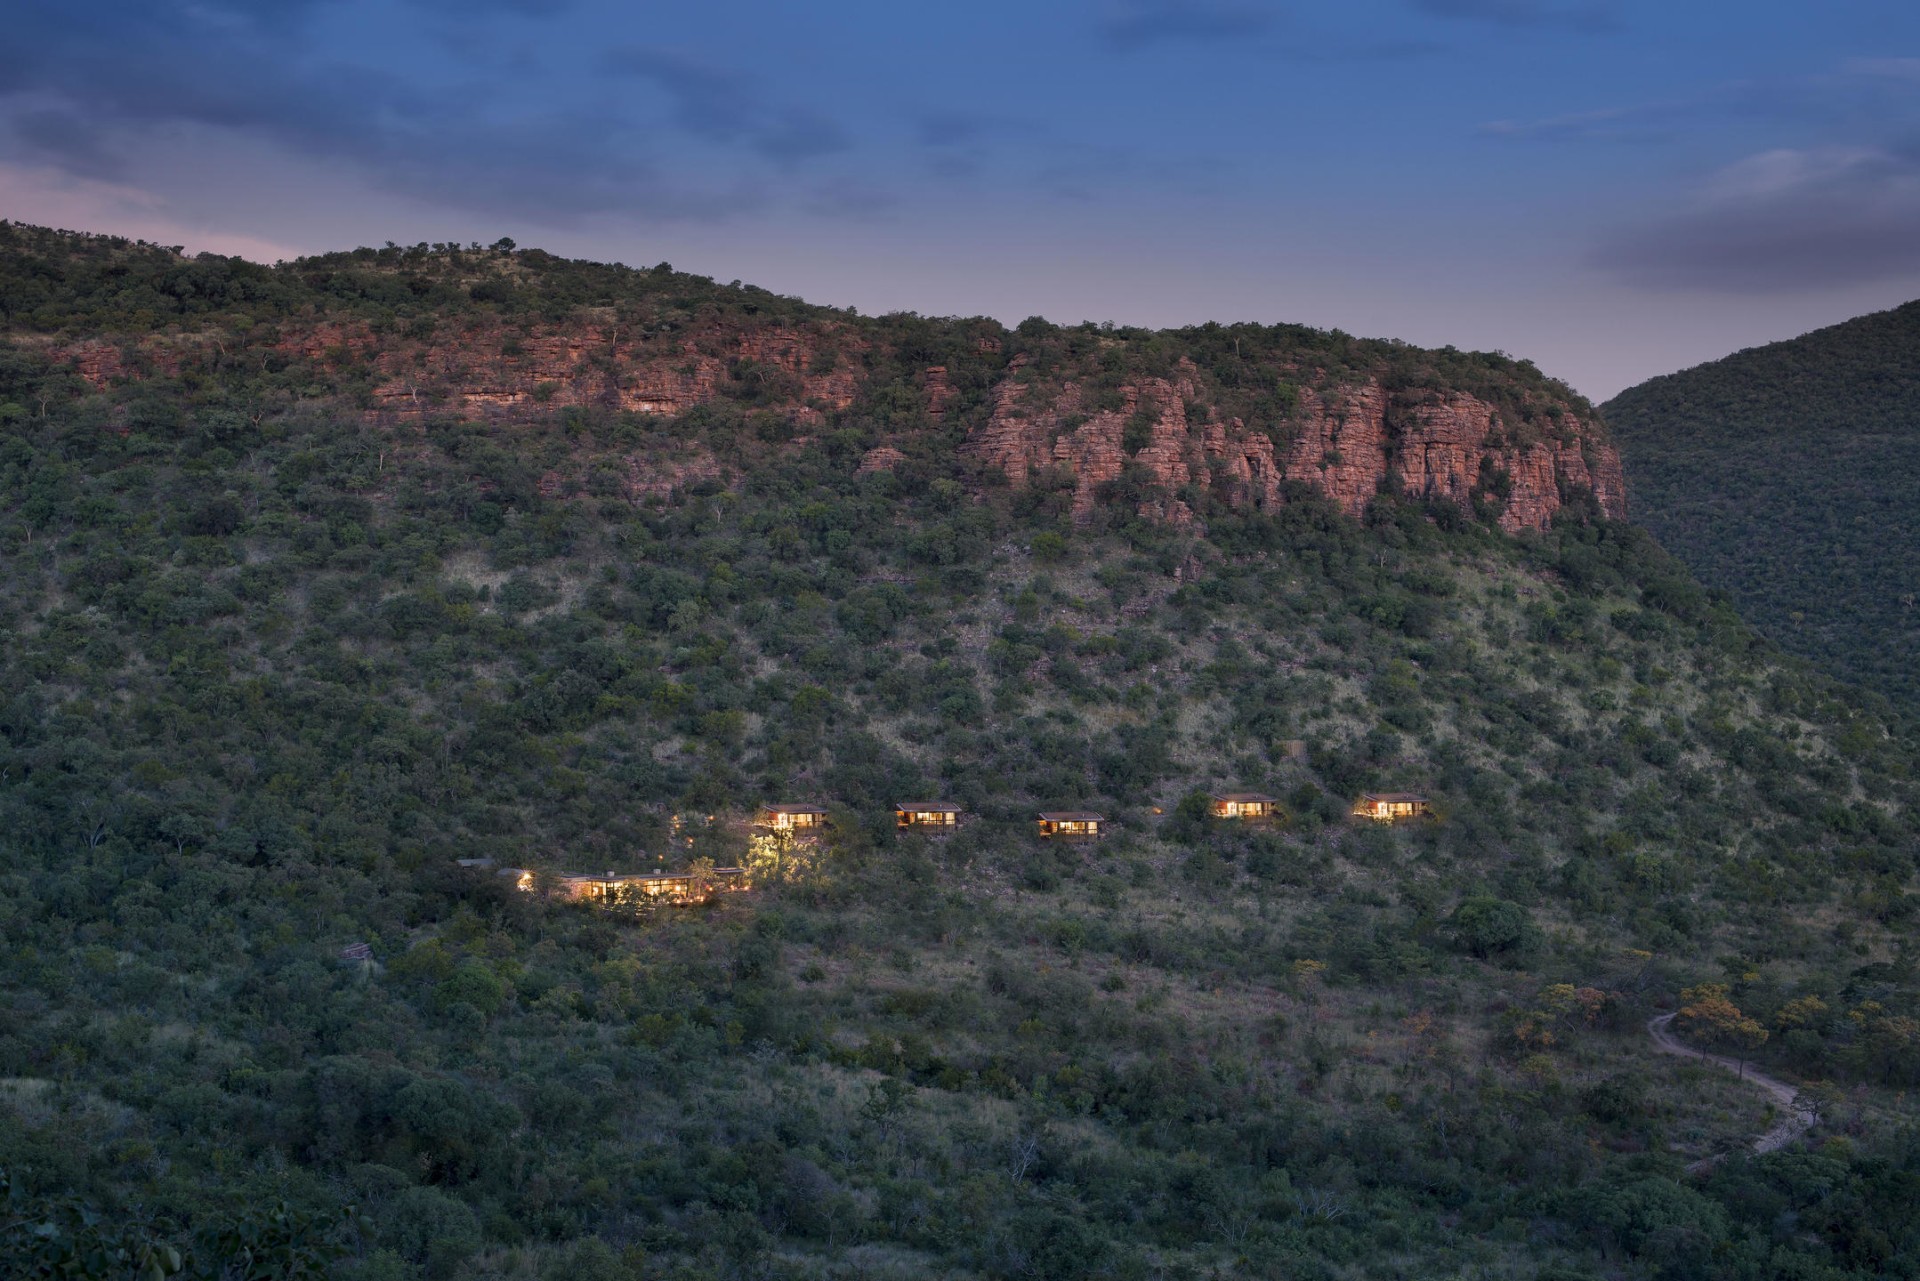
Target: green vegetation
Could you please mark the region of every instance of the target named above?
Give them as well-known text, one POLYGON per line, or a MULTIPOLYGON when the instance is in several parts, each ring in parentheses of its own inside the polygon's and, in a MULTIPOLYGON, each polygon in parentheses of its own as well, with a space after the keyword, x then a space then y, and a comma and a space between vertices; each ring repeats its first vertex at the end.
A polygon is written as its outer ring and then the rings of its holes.
POLYGON ((267 269, 9 228, 0 451, 0 1005, 0 1258, 27 1275, 463 1277, 1913 1277, 1920 1254, 1915 726, 1767 646, 1636 528, 1574 522, 1525 540, 1385 494, 1360 523, 1303 496, 1270 514, 1192 503, 1205 535, 1142 521, 1124 478, 1081 526, 1045 482, 1017 491, 970 472, 954 451, 1004 360, 1106 352, 1145 369, 1186 345, 1209 370, 1267 343, 1313 378, 1342 360, 1487 381, 1519 407, 1559 394, 1528 368, 1302 331, 1210 328, 1168 335, 831 315, 756 291, 498 250, 369 251, 267 269), (698 307, 750 324, 756 307, 857 328, 873 375, 858 405, 806 425, 732 396, 671 419, 535 408, 521 421, 380 421, 361 411, 352 374, 263 358, 254 329, 325 310, 321 290, 403 329, 473 309, 628 306, 649 324, 698 307), (832 805, 826 848, 710 908, 637 915, 552 902, 454 860, 585 870, 752 857, 742 819, 775 798, 832 805), (1641 1025, 1683 995, 1772 1070, 1822 1082, 1812 1144, 1759 1159, 1738 1155, 1767 1124, 1760 1097, 1726 1072, 1652 1053, 1641 1025), (175 332, 217 322, 229 358, 93 390, 45 354, 51 334, 175 332), (731 459, 741 477, 634 497, 605 478, 674 457, 693 442, 731 459), (948 839, 896 836, 892 800, 949 795, 974 817, 948 839), (1283 797, 1284 825, 1214 823, 1191 794, 1230 787, 1283 797), (1361 789, 1429 794, 1438 817, 1385 829, 1345 817, 1361 789), (1102 810, 1115 835, 1057 849, 1034 838, 1036 808, 1102 810), (907 393, 936 353, 963 394, 939 424, 907 393), (165 277, 203 269, 245 283, 202 309, 165 277), (907 456, 892 472, 856 474, 884 427, 907 456))
POLYGON ((1764 634, 1864 688, 1912 707, 1920 704, 1920 615, 1913 569, 1920 560, 1920 303, 1913 303, 1646 382, 1621 394, 1603 408, 1623 452, 1636 518, 1708 585, 1726 591, 1764 634))

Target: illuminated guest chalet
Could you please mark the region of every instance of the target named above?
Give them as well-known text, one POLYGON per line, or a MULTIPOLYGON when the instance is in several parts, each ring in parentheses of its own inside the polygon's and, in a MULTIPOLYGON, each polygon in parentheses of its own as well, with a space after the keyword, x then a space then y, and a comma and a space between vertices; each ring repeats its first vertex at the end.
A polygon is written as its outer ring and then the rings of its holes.
POLYGON ((716 868, 703 872, 668 873, 662 868, 649 873, 624 874, 608 871, 603 875, 563 874, 554 881, 556 896, 576 901, 597 902, 605 905, 657 903, 686 904, 705 902, 718 893, 747 888, 743 868, 716 868))
POLYGON ((1270 820, 1278 814, 1279 804, 1276 798, 1261 793, 1235 792, 1209 796, 1212 806, 1213 818, 1249 821, 1270 820))
POLYGON ((961 811, 959 806, 943 801, 910 801, 897 803, 895 810, 897 827, 903 829, 933 831, 949 831, 957 827, 961 811))
POLYGON ((1102 834, 1106 819, 1100 814, 1082 811, 1060 811, 1056 812, 1043 812, 1038 815, 1038 828, 1040 837, 1064 840, 1097 840, 1102 834))
POLYGON ((817 831, 825 826, 828 812, 824 807, 807 804, 773 804, 764 808, 757 819, 758 825, 777 831, 789 831, 798 833, 817 831))
MULTIPOLYGON (((523 868, 501 867, 495 874, 511 881, 514 889, 535 894, 544 888, 557 898, 608 906, 652 903, 691 904, 708 901, 716 893, 749 888, 744 869, 729 867, 669 874, 662 867, 651 873, 621 873, 609 871, 601 875, 562 873, 542 883, 535 871, 523 868)), ((460 866, 478 871, 495 866, 492 858, 457 859, 460 866)))
POLYGON ((1354 816, 1389 824, 1432 814, 1431 805, 1426 797, 1410 793, 1364 793, 1356 803, 1352 812, 1354 816))

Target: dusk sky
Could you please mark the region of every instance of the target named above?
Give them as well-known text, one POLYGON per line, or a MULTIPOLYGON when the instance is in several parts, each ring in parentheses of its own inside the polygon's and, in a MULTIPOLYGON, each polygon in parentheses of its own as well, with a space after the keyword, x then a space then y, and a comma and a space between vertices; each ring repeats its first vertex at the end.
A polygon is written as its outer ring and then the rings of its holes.
POLYGON ((701 5, 569 0, 102 0, 13 0, 0 57, 0 216, 270 259, 369 243, 514 239, 570 255, 676 267, 859 309, 1170 326, 1210 319, 1297 323, 1524 355, 1598 400, 1640 379, 1920 296, 1920 5, 1892 0, 1695 4, 1633 0, 1060 0, 1056 3, 713 0, 701 5))

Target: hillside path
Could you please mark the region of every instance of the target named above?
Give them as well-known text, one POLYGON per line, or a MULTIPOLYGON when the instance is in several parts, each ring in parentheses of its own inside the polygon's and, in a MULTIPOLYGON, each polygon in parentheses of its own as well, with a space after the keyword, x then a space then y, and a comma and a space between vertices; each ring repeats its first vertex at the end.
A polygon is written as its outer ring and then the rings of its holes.
MULTIPOLYGON (((1675 1013, 1667 1013, 1651 1018, 1646 1027, 1657 1048, 1666 1053, 1713 1063, 1736 1073, 1765 1092, 1779 1108, 1780 1120, 1753 1142, 1752 1149, 1757 1155, 1776 1151, 1804 1135, 1814 1124, 1816 1113, 1812 1104, 1802 1101, 1797 1088, 1734 1059, 1693 1048, 1679 1041, 1669 1029, 1675 1013)), ((1702 1173, 1722 1158, 1711 1156, 1688 1167, 1689 1173, 1702 1173)))

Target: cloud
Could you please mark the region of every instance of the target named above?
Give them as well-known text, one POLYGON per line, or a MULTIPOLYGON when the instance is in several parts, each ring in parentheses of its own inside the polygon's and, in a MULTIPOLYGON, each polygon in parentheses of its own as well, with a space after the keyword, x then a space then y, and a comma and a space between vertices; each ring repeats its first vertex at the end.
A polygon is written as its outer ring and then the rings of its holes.
MULTIPOLYGON (((712 220, 764 208, 781 185, 763 166, 786 169, 846 148, 844 131, 819 113, 773 103, 735 75, 664 55, 637 60, 630 73, 650 77, 668 96, 678 128, 724 148, 697 167, 663 163, 661 129, 616 94, 550 92, 551 84, 498 75, 478 52, 425 68, 358 64, 359 46, 323 33, 340 0, 107 0, 88 6, 29 0, 0 44, 0 158, 47 164, 94 180, 124 178, 138 169, 126 163, 162 140, 188 135, 217 148, 217 134, 267 143, 286 154, 350 165, 382 188, 448 206, 566 226, 601 212, 664 220, 712 220)), ((485 40, 484 19, 537 17, 556 11, 558 0, 482 0, 465 32, 485 40)), ((394 44, 426 38, 401 12, 392 17, 394 44)), ((419 22, 442 22, 443 0, 409 0, 409 12, 436 11, 419 22)), ((500 37, 493 47, 511 56, 525 41, 500 37)))
POLYGON ((1516 28, 1565 28, 1589 31, 1613 30, 1620 25, 1615 3, 1610 0, 1589 0, 1583 3, 1566 3, 1562 0, 1411 0, 1413 8, 1430 16, 1446 19, 1475 21, 1516 28))
POLYGON ((426 103, 398 80, 350 68, 300 65, 292 47, 298 40, 297 12, 313 4, 195 6, 107 4, 85 14, 52 4, 32 5, 10 33, 9 52, 0 51, 0 90, 14 138, 43 155, 57 156, 45 145, 62 131, 87 137, 75 167, 102 171, 119 162, 113 150, 144 128, 183 123, 256 130, 304 150, 344 155, 384 119, 400 122, 419 117, 426 103), (101 29, 114 30, 115 39, 100 38, 101 29))
POLYGON ((829 118, 805 108, 774 105, 743 76, 702 63, 672 51, 640 46, 627 46, 608 53, 602 62, 608 72, 652 82, 672 99, 676 122, 692 134, 715 142, 743 143, 769 159, 792 163, 845 150, 849 143, 843 130, 829 118))
POLYGON ((1797 75, 1728 81, 1704 87, 1689 96, 1525 120, 1490 121, 1477 130, 1484 137, 1514 141, 1669 143, 1736 129, 1750 135, 1817 139, 1794 146, 1761 147, 1696 179, 1688 192, 1665 210, 1606 233, 1588 254, 1588 262, 1641 287, 1745 293, 1808 290, 1863 283, 1920 269, 1920 58, 1854 59, 1832 68, 1797 75))
POLYGON ((977 176, 987 164, 990 144, 995 138, 1018 132, 1011 122, 975 112, 942 109, 924 111, 909 122, 911 140, 922 150, 929 172, 942 178, 964 180, 977 176))
POLYGON ((1215 0, 1111 0, 1097 27, 1102 38, 1114 48, 1125 52, 1174 41, 1209 42, 1244 38, 1261 34, 1273 24, 1273 14, 1267 8, 1215 0))
POLYGON ((26 153, 60 165, 74 174, 96 179, 114 179, 125 173, 123 161, 95 123, 63 105, 25 106, 6 121, 14 139, 26 153))
POLYGON ((1525 121, 1503 120, 1486 122, 1476 130, 1481 136, 1516 141, 1570 141, 1575 140, 1649 142, 1664 142, 1676 136, 1680 128, 1680 118, 1694 109, 1695 104, 1669 103, 1596 109, 1525 121))
POLYGON ((1856 185, 1862 177, 1870 181, 1901 171, 1904 162, 1881 150, 1865 147, 1831 147, 1809 150, 1781 148, 1753 154, 1715 171, 1703 186, 1703 194, 1709 201, 1724 204, 1794 198, 1806 193, 1837 190, 1856 185))
POLYGON ((1920 58, 1908 57, 1855 58, 1844 64, 1843 71, 1852 75, 1910 82, 1920 82, 1920 58))
POLYGON ((165 199, 137 186, 82 178, 45 166, 21 166, 0 162, 0 191, 5 193, 0 217, 41 225, 79 229, 109 228, 115 234, 167 245, 181 245, 188 253, 211 252, 263 262, 290 260, 303 252, 290 244, 211 229, 173 215, 165 199))
POLYGON ((1667 99, 1565 113, 1528 120, 1503 119, 1483 123, 1476 131, 1484 137, 1518 141, 1666 142, 1733 125, 1749 128, 1758 122, 1806 136, 1813 132, 1842 137, 1920 123, 1920 58, 1852 59, 1832 69, 1796 75, 1730 80, 1704 86, 1691 94, 1667 99))
POLYGON ((1833 146, 1808 149, 1776 149, 1755 153, 1710 175, 1687 208, 1616 231, 1596 246, 1589 258, 1592 264, 1638 287, 1740 293, 1791 292, 1845 286, 1920 274, 1920 149, 1833 146))

